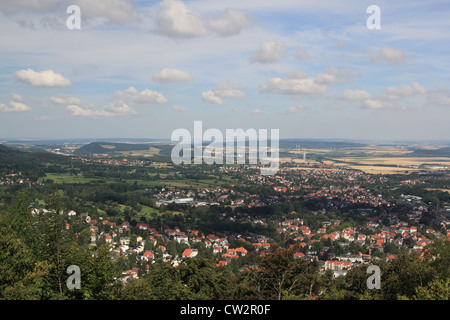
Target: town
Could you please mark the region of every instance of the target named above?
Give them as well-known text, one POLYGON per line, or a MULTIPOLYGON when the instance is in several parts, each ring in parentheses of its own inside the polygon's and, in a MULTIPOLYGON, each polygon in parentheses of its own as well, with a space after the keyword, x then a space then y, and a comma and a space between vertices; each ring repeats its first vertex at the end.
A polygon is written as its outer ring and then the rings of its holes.
MULTIPOLYGON (((256 165, 226 166, 205 166, 197 170, 197 174, 213 176, 220 174, 240 183, 223 186, 212 186, 198 188, 162 187, 145 188, 144 194, 153 199, 150 216, 135 211, 134 215, 108 214, 77 212, 69 208, 66 213, 66 229, 72 228, 74 224, 86 224, 89 229, 89 245, 94 247, 104 243, 109 245, 113 259, 126 257, 129 261, 124 265, 131 268, 123 270, 122 280, 126 281, 144 276, 153 264, 162 262, 177 266, 185 258, 205 257, 214 259, 216 266, 231 266, 236 270, 246 267, 247 260, 242 259, 250 253, 262 256, 269 254, 279 246, 296 249, 295 258, 319 262, 319 273, 331 272, 334 277, 344 275, 355 266, 373 263, 380 259, 387 261, 396 259, 400 247, 419 252, 422 256, 428 246, 438 239, 449 238, 450 209, 449 202, 445 201, 438 206, 417 196, 387 192, 404 186, 419 185, 430 185, 436 179, 448 179, 449 173, 423 174, 414 179, 391 179, 387 176, 373 175, 339 166, 319 164, 299 167, 286 162, 275 176, 261 176, 256 165), (213 206, 218 223, 214 228, 198 220, 196 210, 203 207, 206 211, 213 206), (164 223, 165 215, 171 218, 164 223), (301 203, 300 211, 294 210, 301 203), (275 208, 272 213, 266 208, 275 208)), ((119 159, 94 159, 79 157, 75 160, 87 163, 140 168, 151 165, 150 161, 119 159)), ((33 203, 32 210, 33 215, 45 214, 48 210, 33 203)), ((45 178, 32 183, 44 184, 45 178)), ((5 181, 11 183, 10 174, 5 181)), ((83 176, 82 171, 73 174, 83 176)))

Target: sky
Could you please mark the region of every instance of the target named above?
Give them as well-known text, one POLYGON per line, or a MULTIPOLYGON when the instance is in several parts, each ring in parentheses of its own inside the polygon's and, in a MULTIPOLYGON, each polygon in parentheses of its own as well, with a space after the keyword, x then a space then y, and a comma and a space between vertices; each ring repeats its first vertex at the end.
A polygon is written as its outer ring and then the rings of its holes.
POLYGON ((152 1, 121 0, 1 0, 0 5, 0 139, 144 138, 167 139, 175 129, 184 128, 193 132, 194 121, 202 121, 204 129, 279 129, 280 138, 350 139, 383 141, 400 140, 450 140, 450 106, 450 3, 446 1, 384 1, 344 0, 340 1, 264 0, 174 0, 152 1), (370 5, 379 6, 379 20, 372 20, 373 11, 366 12, 370 5), (79 28, 73 28, 77 12, 68 9, 72 4, 79 7, 79 28), (380 29, 368 28, 368 24, 379 21, 380 29))

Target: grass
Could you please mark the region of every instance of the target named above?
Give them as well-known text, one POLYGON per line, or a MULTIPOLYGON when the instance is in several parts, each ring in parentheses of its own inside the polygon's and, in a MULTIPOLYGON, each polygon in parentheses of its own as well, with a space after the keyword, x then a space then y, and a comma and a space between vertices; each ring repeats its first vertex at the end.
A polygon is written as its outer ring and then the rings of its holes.
POLYGON ((46 173, 46 177, 39 180, 44 180, 48 179, 52 180, 56 183, 88 183, 92 181, 93 180, 98 180, 100 179, 88 178, 87 178, 83 176, 78 176, 69 174, 53 173, 46 173))

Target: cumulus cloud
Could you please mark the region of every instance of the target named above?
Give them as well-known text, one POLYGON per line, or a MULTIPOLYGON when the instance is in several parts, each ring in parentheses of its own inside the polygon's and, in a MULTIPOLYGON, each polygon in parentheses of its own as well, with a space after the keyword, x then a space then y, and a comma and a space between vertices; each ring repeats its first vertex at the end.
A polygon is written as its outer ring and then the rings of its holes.
POLYGON ((50 98, 53 103, 60 105, 77 105, 81 104, 81 100, 75 97, 71 97, 67 95, 63 94, 60 94, 53 96, 50 98))
POLYGON ((13 93, 12 92, 11 96, 14 101, 23 101, 23 99, 20 95, 13 93))
POLYGON ((182 112, 186 111, 187 108, 184 106, 183 106, 176 105, 172 106, 172 109, 178 112, 182 112))
POLYGON ((63 87, 71 85, 71 81, 60 74, 56 73, 51 69, 43 71, 37 72, 31 69, 24 70, 19 70, 14 73, 14 77, 18 80, 22 82, 27 83, 34 86, 57 87, 63 87))
POLYGON ((325 69, 323 73, 318 75, 315 80, 316 83, 321 84, 330 84, 337 83, 346 82, 349 77, 355 77, 360 75, 359 73, 354 71, 348 70, 339 70, 334 67, 330 67, 325 69))
POLYGON ((287 46, 282 42, 266 41, 260 47, 254 55, 249 58, 249 62, 266 63, 270 63, 274 62, 278 60, 284 56, 287 50, 287 46))
POLYGON ((245 94, 242 90, 242 86, 235 85, 229 82, 225 81, 220 83, 212 90, 207 91, 202 93, 202 99, 206 102, 219 105, 223 105, 223 98, 240 99, 245 99, 245 94))
POLYGON ((429 104, 436 106, 446 107, 450 107, 450 90, 444 87, 438 87, 438 88, 429 92, 428 95, 427 100, 429 104))
POLYGON ((193 81, 193 76, 189 73, 188 72, 176 69, 175 69, 166 68, 156 73, 152 76, 153 81, 160 83, 169 83, 188 82, 193 81))
POLYGON ((65 108, 74 116, 77 116, 89 118, 97 118, 112 117, 130 115, 135 115, 136 111, 120 100, 116 100, 112 102, 105 105, 100 109, 96 110, 92 108, 88 107, 84 108, 76 105, 69 105, 65 108))
POLYGON ((30 107, 21 102, 15 101, 10 101, 9 104, 10 105, 0 104, 0 112, 4 113, 19 112, 24 112, 29 111, 32 109, 30 107))
POLYGON ((229 8, 222 12, 216 13, 208 17, 203 15, 199 12, 190 8, 183 2, 179 0, 164 0, 158 4, 158 10, 156 14, 156 31, 161 34, 169 37, 178 38, 183 38, 196 37, 213 34, 217 34, 225 37, 239 34, 245 27, 249 26, 252 22, 249 16, 240 10, 229 8))
MULTIPOLYGON (((91 118, 95 118, 112 117, 128 115, 135 115, 138 113, 129 105, 133 103, 146 105, 151 104, 161 104, 169 102, 161 93, 148 89, 140 91, 131 86, 124 90, 115 92, 114 94, 115 100, 105 105, 99 109, 95 109, 93 105, 81 107, 75 103, 67 105, 67 110, 71 112, 72 115, 77 116, 91 118)), ((70 101, 75 102, 79 102, 75 98, 60 96, 52 97, 54 101, 61 102, 66 102, 70 101)))
POLYGON ((274 77, 270 78, 264 83, 260 86, 260 91, 270 93, 284 94, 305 95, 311 95, 323 93, 327 92, 327 86, 325 85, 316 83, 314 79, 308 76, 307 74, 300 70, 296 70, 285 77, 287 78, 278 77, 274 77))
POLYGON ((216 95, 223 98, 244 99, 246 94, 242 91, 240 86, 234 85, 229 82, 221 82, 215 87, 214 91, 216 95))
POLYGON ((66 107, 68 111, 70 111, 71 115, 76 116, 91 118, 109 117, 113 116, 113 115, 103 110, 93 110, 89 108, 83 108, 79 106, 75 105, 69 105, 66 107))
POLYGON ((264 112, 262 110, 258 109, 254 109, 250 112, 253 114, 261 114, 264 112))
POLYGON ((389 106, 381 100, 379 99, 368 99, 363 101, 363 107, 369 109, 381 109, 389 106))
POLYGON ((375 96, 373 96, 365 90, 361 90, 345 89, 338 98, 348 101, 354 101, 361 102, 361 107, 367 109, 399 109, 404 110, 407 108, 401 103, 393 103, 393 101, 408 97, 427 93, 427 90, 420 84, 414 81, 409 85, 405 85, 397 87, 389 87, 383 90, 382 94, 375 96))
POLYGON ((124 100, 127 99, 131 99, 134 95, 138 94, 139 91, 135 88, 131 86, 131 87, 121 91, 116 91, 114 94, 114 96, 118 99, 124 100))
POLYGON ((260 86, 260 91, 270 93, 300 95, 314 95, 326 93, 328 90, 328 85, 347 81, 347 78, 353 76, 358 76, 359 73, 348 70, 339 70, 333 67, 331 67, 326 69, 320 74, 313 78, 309 76, 301 70, 296 70, 285 76, 285 78, 279 77, 274 77, 270 78, 260 86))
POLYGON ((70 0, 70 4, 78 5, 80 7, 83 17, 104 17, 108 19, 108 21, 115 23, 123 23, 133 21, 135 17, 133 5, 126 0, 94 0, 96 1, 88 0, 70 0))
POLYGON ((393 100, 415 95, 425 94, 427 92, 426 88, 417 82, 413 81, 410 85, 403 85, 399 87, 393 87, 393 86, 386 88, 383 92, 383 96, 387 99, 393 100))
POLYGON ((117 115, 129 115, 136 114, 136 111, 134 110, 126 104, 121 100, 116 100, 110 103, 109 103, 103 107, 103 110, 112 114, 117 115))
POLYGON ((312 95, 319 94, 327 92, 327 86, 325 85, 317 84, 312 78, 300 79, 284 79, 280 77, 275 77, 268 79, 265 83, 261 85, 260 89, 262 92, 282 94, 307 95, 312 95))
POLYGON ((207 24, 210 29, 218 34, 222 36, 233 36, 239 34, 243 28, 250 26, 252 22, 251 18, 245 13, 239 10, 228 8, 224 12, 214 15, 209 19, 207 24))
POLYGON ((349 101, 358 101, 367 100, 371 98, 371 94, 364 90, 359 90, 347 89, 342 92, 342 94, 338 97, 341 99, 349 101))
POLYGON ((139 104, 163 104, 168 102, 168 99, 163 95, 159 92, 148 89, 144 89, 136 95, 134 97, 134 101, 139 104))
POLYGON ((406 56, 402 51, 394 48, 382 47, 379 52, 372 53, 370 57, 370 60, 374 62, 381 61, 385 61, 390 65, 397 65, 405 62, 406 56))
POLYGON ((168 99, 162 94, 156 91, 151 90, 147 88, 141 91, 139 91, 135 88, 131 86, 125 90, 121 91, 116 91, 114 95, 117 99, 124 100, 128 100, 140 104, 163 104, 168 102, 168 99))
POLYGON ((289 113, 297 113, 301 110, 305 109, 305 107, 301 105, 296 105, 298 106, 292 106, 288 108, 286 112, 289 113))
POLYGON ((174 0, 163 0, 159 5, 159 10, 156 17, 157 31, 162 34, 171 37, 192 37, 201 36, 207 34, 209 30, 207 30, 201 14, 188 8, 182 1, 174 0))
POLYGON ((29 111, 32 109, 30 107, 23 103, 23 99, 20 95, 13 93, 11 94, 12 100, 13 101, 10 101, 8 105, 0 103, 0 112, 3 113, 24 112, 29 111))
POLYGON ((222 105, 223 104, 223 100, 211 90, 209 90, 205 92, 202 92, 202 100, 204 100, 206 102, 218 105, 222 105))

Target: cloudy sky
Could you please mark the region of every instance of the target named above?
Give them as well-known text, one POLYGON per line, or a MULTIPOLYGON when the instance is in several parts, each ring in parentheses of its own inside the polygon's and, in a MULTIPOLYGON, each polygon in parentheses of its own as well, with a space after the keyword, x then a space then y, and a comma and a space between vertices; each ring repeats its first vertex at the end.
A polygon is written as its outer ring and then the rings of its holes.
POLYGON ((203 120, 203 128, 279 129, 281 138, 368 139, 379 140, 422 139, 449 139, 450 117, 450 4, 446 1, 384 1, 343 0, 337 5, 335 1, 269 0, 171 0, 155 1, 121 0, 1 0, 0 8, 0 138, 168 138, 176 128, 185 128, 193 132, 193 121, 203 120), (381 29, 369 29, 366 23, 371 14, 366 11, 371 4, 379 5, 381 29), (73 12, 66 9, 73 4, 80 8, 80 29, 67 28, 73 12))

